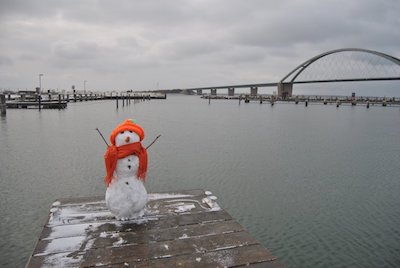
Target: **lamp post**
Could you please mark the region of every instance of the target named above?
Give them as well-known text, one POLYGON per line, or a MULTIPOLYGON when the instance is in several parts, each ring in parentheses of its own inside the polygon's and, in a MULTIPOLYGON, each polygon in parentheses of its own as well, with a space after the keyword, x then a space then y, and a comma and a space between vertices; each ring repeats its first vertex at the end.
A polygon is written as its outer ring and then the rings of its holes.
POLYGON ((39 93, 41 93, 41 77, 45 74, 39 74, 39 93))

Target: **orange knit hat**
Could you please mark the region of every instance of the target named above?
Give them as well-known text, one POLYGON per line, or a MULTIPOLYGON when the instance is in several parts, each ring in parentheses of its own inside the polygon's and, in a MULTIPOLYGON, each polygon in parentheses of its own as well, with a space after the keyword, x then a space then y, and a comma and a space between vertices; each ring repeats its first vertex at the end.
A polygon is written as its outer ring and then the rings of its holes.
POLYGON ((128 119, 126 120, 115 128, 112 132, 110 136, 110 141, 114 146, 115 144, 115 138, 120 132, 125 131, 132 131, 136 133, 139 137, 141 142, 144 138, 144 130, 131 119, 128 119))

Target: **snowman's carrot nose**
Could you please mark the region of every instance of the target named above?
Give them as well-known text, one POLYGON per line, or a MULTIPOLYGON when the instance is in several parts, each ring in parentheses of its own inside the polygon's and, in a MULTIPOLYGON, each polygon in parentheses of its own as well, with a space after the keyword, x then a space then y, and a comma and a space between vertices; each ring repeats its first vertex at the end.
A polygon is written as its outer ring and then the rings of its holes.
POLYGON ((129 136, 125 138, 125 142, 129 142, 130 141, 130 137, 129 136))

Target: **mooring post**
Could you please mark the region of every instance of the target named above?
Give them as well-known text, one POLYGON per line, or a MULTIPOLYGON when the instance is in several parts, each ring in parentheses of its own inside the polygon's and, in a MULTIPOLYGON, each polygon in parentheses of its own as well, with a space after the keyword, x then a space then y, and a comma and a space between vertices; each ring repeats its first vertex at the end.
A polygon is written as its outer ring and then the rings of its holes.
POLYGON ((39 94, 38 97, 38 103, 39 111, 41 111, 41 94, 39 94))
POLYGON ((0 97, 1 114, 2 115, 6 115, 6 98, 4 94, 1 94, 0 97))
POLYGON ((264 103, 263 102, 263 99, 261 94, 260 96, 260 104, 264 103))
POLYGON ((58 109, 61 109, 61 94, 58 94, 58 109))
POLYGON ((116 108, 118 109, 119 108, 118 101, 118 93, 116 93, 116 108))
POLYGON ((239 106, 241 103, 242 95, 240 93, 239 98, 239 106))
POLYGON ((123 108, 125 105, 125 98, 123 94, 124 93, 121 93, 122 103, 123 108))
POLYGON ((308 107, 308 100, 305 100, 305 107, 308 107))
POLYGON ((209 105, 211 101, 211 93, 209 96, 209 105))

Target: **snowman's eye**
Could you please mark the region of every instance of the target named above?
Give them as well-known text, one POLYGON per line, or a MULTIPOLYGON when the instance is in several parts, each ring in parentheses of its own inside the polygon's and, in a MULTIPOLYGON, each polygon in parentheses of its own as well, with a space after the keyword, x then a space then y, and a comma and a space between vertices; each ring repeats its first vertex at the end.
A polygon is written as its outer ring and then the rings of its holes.
POLYGON ((124 134, 124 131, 123 131, 121 132, 120 133, 120 134, 124 134))
POLYGON ((128 131, 131 133, 133 133, 133 131, 128 131))

